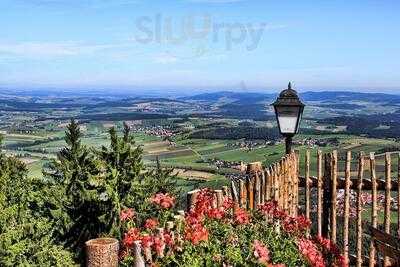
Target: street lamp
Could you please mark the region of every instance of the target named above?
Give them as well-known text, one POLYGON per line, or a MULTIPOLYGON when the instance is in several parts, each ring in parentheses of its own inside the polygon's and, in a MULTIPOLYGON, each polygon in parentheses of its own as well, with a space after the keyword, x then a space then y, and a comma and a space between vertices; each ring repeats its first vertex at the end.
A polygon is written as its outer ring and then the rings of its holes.
POLYGON ((286 153, 289 154, 291 153, 292 141, 293 136, 298 133, 300 123, 304 109, 305 105, 300 100, 296 91, 292 89, 291 83, 289 83, 288 89, 282 91, 276 101, 272 104, 274 107, 280 133, 285 137, 286 141, 286 153))

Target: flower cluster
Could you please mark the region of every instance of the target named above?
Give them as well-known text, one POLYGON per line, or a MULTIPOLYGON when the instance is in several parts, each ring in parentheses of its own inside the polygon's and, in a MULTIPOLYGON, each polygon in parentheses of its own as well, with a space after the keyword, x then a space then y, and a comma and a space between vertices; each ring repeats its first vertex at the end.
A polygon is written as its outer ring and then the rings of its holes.
POLYGON ((268 249, 258 240, 254 240, 253 246, 254 250, 254 255, 260 263, 264 264, 266 265, 270 260, 270 253, 268 249))
POLYGON ((172 208, 175 204, 175 197, 171 196, 167 193, 158 193, 150 199, 151 203, 155 204, 162 208, 163 209, 168 209, 172 208))
POLYGON ((133 219, 135 215, 135 213, 133 209, 131 208, 127 208, 129 209, 125 209, 120 212, 120 220, 123 221, 128 221, 133 219))
POLYGON ((315 243, 311 240, 304 238, 302 238, 298 240, 298 247, 300 251, 309 264, 314 267, 326 267, 327 265, 323 255, 321 251, 319 251, 315 243))
MULTIPOLYGON (((134 219, 134 211, 129 209, 121 211, 121 221, 128 226, 122 241, 121 261, 132 256, 135 241, 140 241, 146 259, 151 266, 174 266, 181 262, 194 265, 213 261, 216 266, 242 266, 251 262, 257 266, 278 267, 284 267, 286 263, 291 266, 300 266, 307 262, 310 266, 323 267, 327 266, 346 267, 346 262, 335 245, 330 241, 320 237, 313 239, 308 238, 305 234, 310 226, 310 221, 303 216, 294 217, 290 216, 273 201, 258 206, 257 210, 249 211, 239 207, 229 198, 225 198, 223 202, 217 199, 216 195, 211 189, 203 189, 198 192, 190 210, 184 214, 174 215, 171 209, 175 204, 175 199, 167 194, 157 194, 150 199, 152 203, 158 206, 154 216, 141 223, 142 228, 137 228, 134 219), (286 239, 282 248, 281 239, 286 239), (189 263, 190 259, 193 259, 193 263, 189 263), (277 225, 281 230, 277 231, 277 225)), ((127 266, 133 265, 127 262, 127 266)))

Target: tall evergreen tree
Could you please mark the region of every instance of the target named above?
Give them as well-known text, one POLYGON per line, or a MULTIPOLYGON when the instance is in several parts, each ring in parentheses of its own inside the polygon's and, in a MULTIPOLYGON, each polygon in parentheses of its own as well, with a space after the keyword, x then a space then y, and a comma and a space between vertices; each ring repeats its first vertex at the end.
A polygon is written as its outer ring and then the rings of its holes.
POLYGON ((36 194, 40 194, 40 187, 35 187, 35 182, 27 177, 27 171, 25 165, 16 158, 8 157, 0 151, 0 253, 0 266, 74 266, 70 253, 64 250, 62 246, 55 244, 52 238, 52 225, 44 218, 39 216, 33 199, 36 194))
POLYGON ((81 255, 84 242, 92 238, 97 237, 107 230, 103 222, 106 207, 102 202, 100 197, 105 188, 101 184, 101 169, 92 152, 85 146, 81 144, 82 133, 77 122, 73 120, 68 126, 65 137, 66 146, 58 154, 56 160, 53 160, 45 170, 44 173, 48 180, 48 193, 45 199, 49 212, 48 214, 52 219, 57 230, 57 239, 68 247, 79 253, 76 254, 81 255))

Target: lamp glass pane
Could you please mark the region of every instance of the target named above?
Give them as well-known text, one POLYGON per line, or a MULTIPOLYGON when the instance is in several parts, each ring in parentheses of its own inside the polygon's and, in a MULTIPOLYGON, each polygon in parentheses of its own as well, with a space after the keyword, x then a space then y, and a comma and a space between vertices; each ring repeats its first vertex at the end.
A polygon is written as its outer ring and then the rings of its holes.
POLYGON ((280 106, 282 107, 277 107, 278 118, 279 122, 280 130, 282 134, 296 134, 297 123, 298 123, 299 118, 299 114, 300 108, 299 107, 291 106, 292 107, 286 106, 280 106))

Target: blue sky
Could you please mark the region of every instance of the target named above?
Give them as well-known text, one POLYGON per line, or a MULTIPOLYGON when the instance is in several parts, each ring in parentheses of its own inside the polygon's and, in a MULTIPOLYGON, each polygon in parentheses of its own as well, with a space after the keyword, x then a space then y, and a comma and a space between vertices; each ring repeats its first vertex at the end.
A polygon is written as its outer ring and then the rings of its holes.
POLYGON ((206 88, 239 90, 245 88, 257 90, 276 90, 282 88, 290 80, 301 90, 330 90, 335 89, 396 92, 400 91, 400 17, 398 13, 400 2, 396 0, 333 0, 329 1, 293 0, 278 1, 264 0, 55 0, 0 0, 0 7, 0 86, 22 88, 36 87, 89 88, 167 88, 195 89, 206 88))

